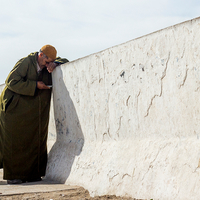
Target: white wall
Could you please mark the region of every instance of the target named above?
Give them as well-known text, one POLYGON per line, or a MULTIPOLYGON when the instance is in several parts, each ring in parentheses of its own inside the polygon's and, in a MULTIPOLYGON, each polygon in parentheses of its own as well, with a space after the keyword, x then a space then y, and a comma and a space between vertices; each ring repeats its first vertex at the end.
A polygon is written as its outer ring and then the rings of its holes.
POLYGON ((200 139, 200 100, 199 96, 200 84, 200 36, 199 32, 200 26, 200 17, 162 30, 66 64, 59 67, 53 72, 53 95, 54 107, 51 111, 49 145, 50 150, 47 171, 47 177, 70 185, 78 185, 88 189, 92 196, 108 194, 112 194, 143 199, 198 199, 200 195, 200 139))
POLYGON ((199 96, 200 80, 200 17, 159 31, 66 64, 56 69, 53 74, 53 86, 56 129, 56 141, 49 154, 49 162, 47 170, 47 177, 71 185, 79 185, 89 190, 91 196, 109 194, 145 199, 198 199, 200 195, 200 139, 200 100, 199 96))
POLYGON ((199 188, 200 145, 199 136, 200 102, 199 98, 200 76, 199 66, 200 62, 200 37, 199 33, 200 19, 198 18, 160 31, 72 62, 62 66, 55 71, 53 84, 54 94, 54 100, 57 140, 50 152, 47 177, 69 184, 81 185, 90 191, 91 195, 115 194, 122 196, 126 195, 138 198, 186 199, 196 198, 200 195, 199 188))

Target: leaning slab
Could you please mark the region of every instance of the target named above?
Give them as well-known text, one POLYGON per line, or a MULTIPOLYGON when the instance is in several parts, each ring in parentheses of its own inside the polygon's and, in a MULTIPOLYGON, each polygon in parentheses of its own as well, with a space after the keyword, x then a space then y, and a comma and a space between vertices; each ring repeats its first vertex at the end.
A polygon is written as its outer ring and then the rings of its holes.
POLYGON ((48 143, 49 151, 49 159, 46 178, 67 185, 80 185, 89 191, 91 196, 111 195, 128 196, 139 199, 172 199, 176 200, 191 199, 199 199, 200 193, 200 125, 200 33, 200 17, 142 37, 71 62, 57 68, 53 73, 53 94, 48 143))
POLYGON ((51 124, 55 131, 51 133, 54 142, 50 151, 46 177, 66 184, 84 186, 92 196, 110 194, 114 194, 118 196, 128 196, 143 199, 198 199, 200 191, 200 110, 200 17, 159 31, 71 62, 57 68, 53 74, 53 89, 54 115, 55 123, 51 124))

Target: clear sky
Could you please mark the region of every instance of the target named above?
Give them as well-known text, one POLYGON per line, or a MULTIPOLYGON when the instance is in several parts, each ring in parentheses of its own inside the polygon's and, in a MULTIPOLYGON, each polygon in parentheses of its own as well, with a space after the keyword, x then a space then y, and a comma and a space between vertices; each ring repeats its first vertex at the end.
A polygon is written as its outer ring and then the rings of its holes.
POLYGON ((59 56, 67 58, 71 61, 125 42, 150 33, 200 16, 200 0, 108 0, 5 0, 0 0, 0 57, 1 61, 0 68, 0 84, 3 84, 8 74, 18 60, 32 52, 38 51, 44 44, 50 44, 56 47, 59 56))

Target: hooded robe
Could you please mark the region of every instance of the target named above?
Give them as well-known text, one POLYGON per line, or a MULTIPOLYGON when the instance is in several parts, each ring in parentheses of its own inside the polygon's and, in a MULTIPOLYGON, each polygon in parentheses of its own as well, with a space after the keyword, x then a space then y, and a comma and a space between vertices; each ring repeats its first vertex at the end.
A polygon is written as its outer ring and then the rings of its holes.
MULTIPOLYGON (((0 97, 0 168, 4 169, 3 178, 7 180, 20 179, 25 181, 28 180, 36 180, 45 175, 47 160, 47 141, 50 105, 51 93, 51 89, 45 89, 41 90, 37 88, 37 81, 42 81, 47 85, 52 85, 52 77, 45 67, 41 72, 37 73, 37 58, 38 52, 34 52, 18 61, 6 79, 6 85, 0 97)), ((54 62, 62 64, 69 61, 66 59, 62 59, 58 57, 54 62)))

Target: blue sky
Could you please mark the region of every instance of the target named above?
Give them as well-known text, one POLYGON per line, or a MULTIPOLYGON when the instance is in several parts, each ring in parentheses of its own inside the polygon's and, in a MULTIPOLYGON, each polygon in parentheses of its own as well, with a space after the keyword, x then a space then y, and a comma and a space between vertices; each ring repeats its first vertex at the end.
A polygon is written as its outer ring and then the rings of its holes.
POLYGON ((68 58, 71 61, 108 48, 150 33, 200 16, 200 2, 196 0, 150 0, 82 0, 36 0, 32 1, 28 0, 8 0, 6 1, 0 0, 1 9, 0 16, 0 57, 1 61, 0 70, 0 84, 3 84, 9 72, 20 58, 28 55, 29 53, 37 51, 45 44, 50 44, 56 47, 59 56, 68 58))

